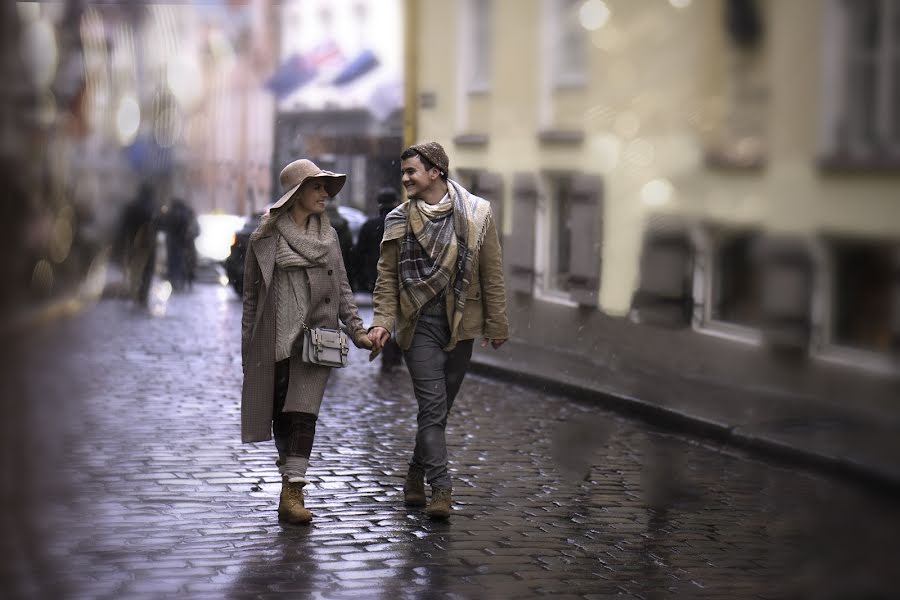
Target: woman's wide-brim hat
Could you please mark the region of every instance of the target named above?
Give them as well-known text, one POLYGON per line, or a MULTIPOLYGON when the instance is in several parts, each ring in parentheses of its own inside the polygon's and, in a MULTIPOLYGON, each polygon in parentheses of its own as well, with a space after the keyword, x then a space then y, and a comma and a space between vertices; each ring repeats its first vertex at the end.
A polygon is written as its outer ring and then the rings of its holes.
POLYGON ((280 172, 280 183, 283 194, 269 209, 275 210, 285 205, 299 188, 308 180, 319 178, 323 179, 326 192, 332 197, 336 196, 342 188, 346 180, 346 175, 335 173, 321 169, 311 161, 307 159, 302 159, 291 162, 280 172))

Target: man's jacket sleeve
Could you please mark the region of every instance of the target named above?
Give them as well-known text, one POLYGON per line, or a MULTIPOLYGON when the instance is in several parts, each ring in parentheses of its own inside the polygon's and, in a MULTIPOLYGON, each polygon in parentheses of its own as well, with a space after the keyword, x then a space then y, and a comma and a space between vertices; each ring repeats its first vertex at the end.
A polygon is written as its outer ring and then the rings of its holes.
POLYGON ((509 339, 509 329, 506 305, 506 294, 503 273, 501 249, 497 230, 491 214, 482 247, 479 256, 479 274, 483 296, 484 318, 484 325, 483 329, 484 337, 491 339, 509 339))
POLYGON ((387 240, 382 243, 380 256, 377 266, 377 278, 373 295, 374 318, 369 329, 378 326, 383 327, 391 333, 394 329, 398 306, 399 287, 398 272, 399 244, 398 240, 387 240))

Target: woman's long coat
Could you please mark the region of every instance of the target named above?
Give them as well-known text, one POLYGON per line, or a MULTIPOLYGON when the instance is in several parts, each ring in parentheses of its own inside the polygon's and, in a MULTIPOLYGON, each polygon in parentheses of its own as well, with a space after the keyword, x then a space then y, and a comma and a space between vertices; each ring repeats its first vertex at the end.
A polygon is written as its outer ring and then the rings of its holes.
MULTIPOLYGON (((243 443, 271 440, 274 387, 275 347, 275 294, 273 289, 277 230, 251 240, 245 260, 242 328, 242 361, 244 372, 241 412, 241 433, 243 443)), ((307 326, 337 328, 339 318, 351 333, 363 328, 348 281, 336 233, 332 227, 332 238, 325 266, 306 268, 310 287, 309 306, 305 311, 307 326)), ((331 368, 303 363, 299 356, 290 357, 290 379, 284 410, 310 412, 317 415, 331 368)))

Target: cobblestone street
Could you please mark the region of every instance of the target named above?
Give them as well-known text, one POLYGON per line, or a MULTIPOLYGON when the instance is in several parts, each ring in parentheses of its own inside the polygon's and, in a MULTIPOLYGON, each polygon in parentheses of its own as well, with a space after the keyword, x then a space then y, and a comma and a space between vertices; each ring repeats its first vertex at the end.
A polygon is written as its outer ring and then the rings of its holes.
POLYGON ((279 525, 275 512, 280 484, 272 444, 240 444, 240 301, 229 288, 203 285, 169 300, 165 316, 151 316, 120 300, 106 300, 6 348, 3 417, 2 579, 6 597, 19 598, 270 598, 609 598, 889 598, 898 590, 900 512, 894 499, 811 473, 786 469, 738 451, 649 427, 573 398, 555 396, 470 374, 456 402, 448 430, 455 508, 450 522, 430 522, 421 510, 404 508, 401 489, 415 429, 415 403, 406 370, 383 375, 362 351, 353 351, 350 368, 333 372, 324 401, 311 462, 307 504, 316 517, 310 527, 279 525))

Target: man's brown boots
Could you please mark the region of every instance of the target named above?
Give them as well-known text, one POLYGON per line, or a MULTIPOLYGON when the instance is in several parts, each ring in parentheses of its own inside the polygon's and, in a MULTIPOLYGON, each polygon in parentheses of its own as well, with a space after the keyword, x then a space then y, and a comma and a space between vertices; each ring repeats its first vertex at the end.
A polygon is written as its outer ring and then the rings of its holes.
POLYGON ((407 506, 426 506, 426 500, 424 482, 424 472, 411 466, 409 469, 403 489, 404 493, 404 504, 407 506))

